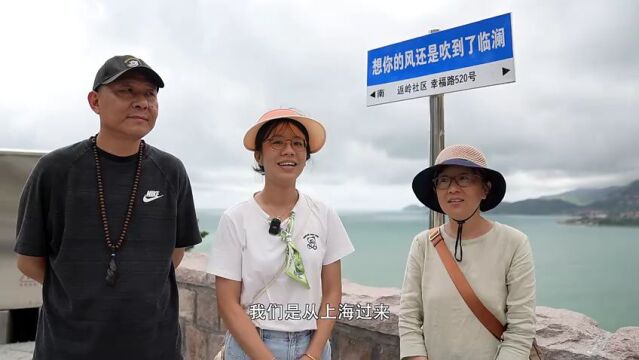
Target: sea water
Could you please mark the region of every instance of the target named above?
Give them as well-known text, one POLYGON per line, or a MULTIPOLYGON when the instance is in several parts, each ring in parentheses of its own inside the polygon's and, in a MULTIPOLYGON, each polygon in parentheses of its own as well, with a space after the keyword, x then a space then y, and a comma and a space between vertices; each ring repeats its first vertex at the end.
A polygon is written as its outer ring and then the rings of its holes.
MULTIPOLYGON (((570 309, 587 315, 596 320, 602 328, 612 331, 624 326, 639 326, 639 227, 590 226, 561 224, 562 217, 549 216, 496 215, 485 213, 486 218, 515 227, 528 235, 534 253, 537 282, 537 305, 570 309)), ((407 256, 413 236, 429 227, 426 212, 412 211, 396 211, 392 212, 340 212, 340 216, 356 249, 355 253, 342 260, 343 277, 357 283, 372 286, 401 287, 407 256)), ((222 210, 198 210, 200 229, 211 233, 193 251, 208 253, 222 210)))

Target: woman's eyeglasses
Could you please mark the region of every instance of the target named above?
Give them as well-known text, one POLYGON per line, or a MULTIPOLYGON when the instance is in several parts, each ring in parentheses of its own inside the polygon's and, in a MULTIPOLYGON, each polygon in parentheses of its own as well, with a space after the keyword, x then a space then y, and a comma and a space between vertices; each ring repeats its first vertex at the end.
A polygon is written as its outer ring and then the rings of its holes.
POLYGON ((461 175, 453 176, 441 175, 434 178, 433 181, 435 188, 441 190, 447 190, 452 185, 453 181, 460 187, 464 188, 475 184, 482 178, 478 175, 474 174, 459 174, 461 175))
POLYGON ((287 142, 290 142, 293 149, 299 151, 306 150, 306 142, 304 139, 295 137, 296 138, 289 139, 279 136, 275 136, 265 140, 265 142, 268 142, 273 149, 277 150, 281 150, 285 148, 287 142))

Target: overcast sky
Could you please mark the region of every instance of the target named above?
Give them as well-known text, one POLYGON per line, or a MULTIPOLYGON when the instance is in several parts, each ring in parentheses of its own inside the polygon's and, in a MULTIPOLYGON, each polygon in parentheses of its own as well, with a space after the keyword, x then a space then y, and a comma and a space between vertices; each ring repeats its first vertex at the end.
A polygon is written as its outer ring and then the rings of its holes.
POLYGON ((98 68, 112 55, 132 54, 146 60, 163 78, 167 86, 159 92, 160 113, 156 127, 146 141, 179 157, 188 168, 198 208, 223 208, 243 200, 262 187, 261 177, 252 172, 252 154, 242 147, 242 136, 264 111, 278 107, 294 107, 326 124, 328 140, 324 149, 311 158, 297 188, 322 199, 338 209, 398 209, 417 202, 410 187, 413 176, 429 164, 429 118, 428 97, 366 108, 366 71, 368 50, 427 34, 431 28, 445 29, 510 12, 512 16, 516 82, 444 95, 446 144, 471 143, 486 152, 489 166, 503 172, 509 185, 506 200, 517 200, 581 188, 624 184, 639 177, 637 148, 639 132, 639 1, 378 1, 374 0, 190 1, 143 0, 139 1, 3 1, 0 6, 0 123, 0 148, 55 149, 84 139, 97 132, 98 119, 85 100, 98 68))

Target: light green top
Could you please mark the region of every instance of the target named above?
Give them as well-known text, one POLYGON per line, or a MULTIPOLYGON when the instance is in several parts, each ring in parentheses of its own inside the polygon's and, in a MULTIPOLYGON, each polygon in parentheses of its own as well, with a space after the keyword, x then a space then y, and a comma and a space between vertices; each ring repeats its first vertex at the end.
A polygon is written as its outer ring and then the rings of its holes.
MULTIPOLYGON (((473 239, 463 240, 463 261, 458 263, 471 286, 484 305, 503 323, 509 323, 501 343, 484 327, 470 310, 453 284, 428 236, 427 230, 419 234, 413 240, 409 254, 401 295, 399 321, 400 349, 401 358, 412 356, 428 356, 429 360, 495 359, 502 360, 527 360, 535 331, 535 279, 532 252, 526 235, 509 226, 494 222, 492 229, 484 235, 473 239)), ((455 240, 442 229, 442 234, 448 249, 454 249, 455 240)))

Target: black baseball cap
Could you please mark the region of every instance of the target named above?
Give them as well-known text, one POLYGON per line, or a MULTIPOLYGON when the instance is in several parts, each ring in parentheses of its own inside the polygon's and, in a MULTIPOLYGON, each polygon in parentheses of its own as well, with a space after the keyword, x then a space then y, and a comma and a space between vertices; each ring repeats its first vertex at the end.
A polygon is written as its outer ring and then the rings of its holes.
POLYGON ((98 71, 94 81, 93 88, 94 92, 99 86, 111 83, 127 72, 133 70, 143 73, 147 76, 149 80, 156 84, 158 88, 164 88, 164 83, 160 76, 145 62, 141 59, 131 55, 123 55, 121 56, 115 56, 107 60, 98 71))

